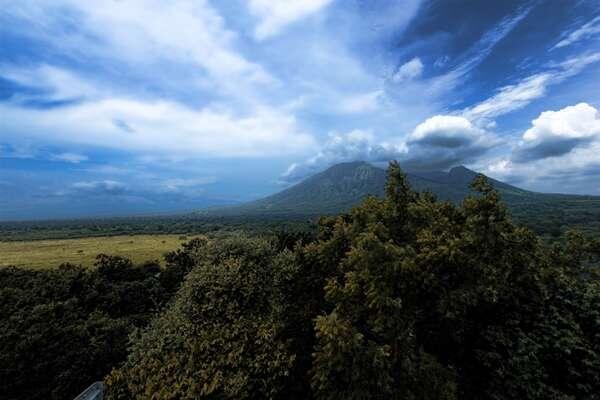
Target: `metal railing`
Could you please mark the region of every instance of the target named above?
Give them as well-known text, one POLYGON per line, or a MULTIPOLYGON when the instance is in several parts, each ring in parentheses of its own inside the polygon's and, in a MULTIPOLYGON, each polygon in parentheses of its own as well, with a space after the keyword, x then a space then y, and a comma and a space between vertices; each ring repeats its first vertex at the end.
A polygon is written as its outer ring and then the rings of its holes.
POLYGON ((73 400, 102 400, 104 396, 104 384, 100 381, 94 383, 91 385, 73 400))

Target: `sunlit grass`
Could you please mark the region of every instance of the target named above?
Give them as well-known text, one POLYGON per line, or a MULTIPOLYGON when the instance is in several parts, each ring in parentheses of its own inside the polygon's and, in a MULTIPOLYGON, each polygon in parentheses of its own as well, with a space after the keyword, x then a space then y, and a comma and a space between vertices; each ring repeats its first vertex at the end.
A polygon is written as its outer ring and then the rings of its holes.
POLYGON ((0 267, 12 265, 33 268, 55 268, 64 263, 80 264, 86 267, 92 267, 96 256, 101 253, 124 256, 130 258, 135 264, 150 260, 162 261, 162 256, 167 252, 176 249, 186 240, 186 236, 175 235, 141 235, 81 238, 77 239, 47 240, 20 241, 10 242, 0 242, 0 267))

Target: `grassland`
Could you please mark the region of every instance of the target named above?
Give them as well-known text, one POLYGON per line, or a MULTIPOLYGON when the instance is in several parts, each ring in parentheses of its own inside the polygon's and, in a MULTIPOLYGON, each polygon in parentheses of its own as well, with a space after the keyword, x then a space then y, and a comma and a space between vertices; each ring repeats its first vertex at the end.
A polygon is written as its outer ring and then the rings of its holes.
POLYGON ((85 267, 92 267, 96 256, 101 253, 129 257, 135 264, 150 260, 157 260, 162 261, 162 255, 167 252, 176 249, 187 239, 177 234, 171 235, 131 235, 104 237, 93 237, 73 239, 64 239, 0 242, 0 267, 12 265, 37 269, 42 268, 55 268, 64 263, 80 264, 85 267))

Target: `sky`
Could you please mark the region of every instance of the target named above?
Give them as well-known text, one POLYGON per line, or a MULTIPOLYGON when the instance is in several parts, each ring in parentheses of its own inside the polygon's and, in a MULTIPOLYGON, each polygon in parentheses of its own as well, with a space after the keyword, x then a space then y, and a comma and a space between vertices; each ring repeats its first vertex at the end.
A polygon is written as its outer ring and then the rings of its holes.
POLYGON ((0 219, 5 220, 175 212, 251 200, 271 194, 339 162, 361 160, 382 164, 394 158, 408 171, 445 170, 460 164, 516 186, 537 191, 600 195, 600 3, 596 0, 509 0, 493 2, 474 0, 57 0, 0 0, 0 219))

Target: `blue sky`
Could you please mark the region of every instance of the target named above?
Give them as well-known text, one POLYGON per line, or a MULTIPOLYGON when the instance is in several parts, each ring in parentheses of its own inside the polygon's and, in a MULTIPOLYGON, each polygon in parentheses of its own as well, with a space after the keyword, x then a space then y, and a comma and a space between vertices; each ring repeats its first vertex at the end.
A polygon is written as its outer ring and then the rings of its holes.
POLYGON ((397 158, 407 170, 445 169, 462 164, 491 176, 536 191, 600 194, 600 3, 596 0, 528 0, 495 2, 448 0, 247 0, 94 0, 17 1, 0 0, 0 219, 44 218, 179 211, 265 196, 339 161, 363 160, 380 163, 397 158))

